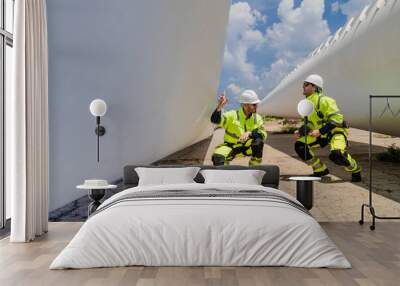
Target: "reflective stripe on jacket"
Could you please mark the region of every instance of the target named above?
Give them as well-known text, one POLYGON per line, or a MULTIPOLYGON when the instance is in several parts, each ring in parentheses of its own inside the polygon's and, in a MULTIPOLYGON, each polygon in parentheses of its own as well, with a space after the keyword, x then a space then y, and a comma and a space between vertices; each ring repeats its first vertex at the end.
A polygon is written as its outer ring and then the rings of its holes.
POLYGON ((221 117, 221 122, 217 126, 221 127, 225 129, 224 142, 232 143, 237 144, 238 140, 243 133, 255 131, 261 135, 264 141, 267 137, 267 133, 263 126, 263 119, 259 114, 253 113, 247 120, 242 107, 238 110, 233 110, 223 113, 221 117))
POLYGON ((308 117, 309 123, 309 127, 312 129, 320 129, 327 124, 331 124, 335 126, 332 132, 336 131, 343 130, 344 116, 341 114, 336 102, 334 99, 319 93, 314 93, 306 98, 312 102, 314 106, 314 110, 312 114, 308 117))

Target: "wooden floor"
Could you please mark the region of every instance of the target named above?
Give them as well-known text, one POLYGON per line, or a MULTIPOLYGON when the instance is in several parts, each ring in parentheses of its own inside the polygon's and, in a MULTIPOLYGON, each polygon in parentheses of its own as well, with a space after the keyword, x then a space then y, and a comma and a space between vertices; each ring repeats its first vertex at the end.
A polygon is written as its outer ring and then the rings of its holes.
POLYGON ((353 265, 352 269, 347 270, 337 269, 311 269, 280 267, 137 267, 109 268, 82 270, 48 270, 49 264, 68 242, 80 227, 82 223, 50 223, 50 232, 45 236, 32 243, 26 244, 10 244, 7 238, 0 241, 0 286, 35 285, 66 285, 70 286, 87 285, 165 285, 169 286, 188 285, 258 285, 386 285, 400 285, 400 222, 379 222, 375 232, 370 231, 367 225, 360 226, 356 223, 320 223, 353 265))

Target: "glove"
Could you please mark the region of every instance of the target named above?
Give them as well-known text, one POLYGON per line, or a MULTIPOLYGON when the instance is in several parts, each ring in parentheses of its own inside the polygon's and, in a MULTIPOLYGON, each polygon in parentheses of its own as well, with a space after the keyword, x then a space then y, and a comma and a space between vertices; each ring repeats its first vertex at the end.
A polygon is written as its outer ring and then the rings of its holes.
POLYGON ((298 130, 301 137, 303 137, 307 134, 313 130, 307 126, 305 129, 303 124, 298 130))

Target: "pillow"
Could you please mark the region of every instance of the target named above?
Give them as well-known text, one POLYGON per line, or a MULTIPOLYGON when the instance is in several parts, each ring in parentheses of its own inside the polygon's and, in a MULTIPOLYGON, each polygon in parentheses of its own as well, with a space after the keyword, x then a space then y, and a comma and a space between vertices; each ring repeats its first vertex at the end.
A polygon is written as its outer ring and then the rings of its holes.
POLYGON ((257 185, 261 185, 264 176, 266 172, 262 170, 222 170, 208 169, 200 171, 205 180, 205 183, 229 183, 244 184, 257 185))
POLYGON ((195 183, 194 179, 200 169, 199 167, 188 167, 170 168, 172 167, 164 168, 160 167, 158 168, 136 167, 135 170, 138 175, 139 179, 138 186, 153 185, 174 184, 195 183))

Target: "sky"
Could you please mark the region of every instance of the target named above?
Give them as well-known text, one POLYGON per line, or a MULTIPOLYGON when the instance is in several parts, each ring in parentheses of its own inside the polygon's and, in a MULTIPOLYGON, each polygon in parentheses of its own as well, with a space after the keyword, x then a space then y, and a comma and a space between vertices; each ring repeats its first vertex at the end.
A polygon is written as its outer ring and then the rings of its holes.
POLYGON ((218 93, 225 91, 228 98, 228 108, 238 107, 238 96, 244 89, 253 89, 258 93, 260 98, 265 97, 280 81, 286 75, 310 53, 353 16, 357 16, 365 6, 375 1, 372 0, 242 0, 232 0, 225 42, 224 58, 218 93))

